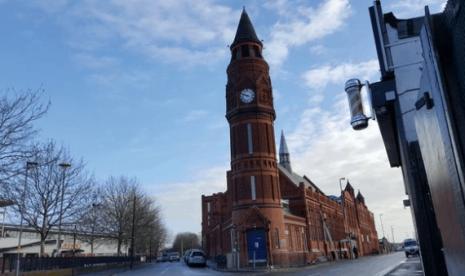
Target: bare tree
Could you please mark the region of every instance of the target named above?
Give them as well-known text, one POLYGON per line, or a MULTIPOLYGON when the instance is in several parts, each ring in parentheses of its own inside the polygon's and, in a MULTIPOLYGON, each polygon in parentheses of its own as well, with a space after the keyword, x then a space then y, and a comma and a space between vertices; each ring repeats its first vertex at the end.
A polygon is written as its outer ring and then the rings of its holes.
POLYGON ((186 233, 178 233, 175 238, 173 242, 172 248, 176 251, 182 253, 184 253, 185 250, 195 248, 200 248, 200 244, 198 235, 194 233, 188 232, 184 232, 186 233))
POLYGON ((62 147, 58 147, 52 140, 35 148, 32 159, 38 164, 29 170, 29 178, 26 187, 24 184, 24 179, 18 178, 4 189, 8 197, 19 203, 14 208, 22 215, 25 222, 39 233, 41 241, 40 255, 44 255, 44 244, 52 228, 56 228, 60 221, 60 216, 63 225, 75 223, 81 215, 84 206, 88 205, 89 201, 89 194, 91 190, 93 180, 84 173, 84 165, 82 161, 76 161, 71 158, 62 147), (66 162, 72 164, 71 168, 65 169, 58 165, 62 162, 66 162), (22 197, 24 194, 24 201, 22 197))
POLYGON ((104 206, 103 213, 105 229, 105 232, 114 236, 117 241, 117 255, 119 256, 122 254, 121 249, 122 245, 127 239, 126 227, 129 222, 131 201, 131 195, 133 194, 133 190, 136 184, 134 179, 130 179, 126 177, 122 176, 118 178, 114 177, 108 178, 102 190, 102 205, 104 206))
POLYGON ((104 233, 111 233, 118 242, 117 251, 118 256, 122 254, 121 249, 122 245, 129 246, 132 237, 133 219, 133 213, 135 213, 134 223, 135 237, 137 237, 135 241, 135 252, 143 254, 150 254, 153 250, 157 250, 164 241, 166 237, 166 231, 161 220, 160 210, 153 200, 145 194, 138 183, 137 179, 123 176, 119 177, 110 177, 106 182, 103 188, 102 197, 103 215, 105 228, 104 233), (134 199, 136 202, 134 211, 133 209, 134 199))
POLYGON ((29 91, 22 93, 18 93, 15 91, 8 91, 0 97, 0 184, 3 185, 14 177, 20 174, 22 166, 27 158, 31 157, 32 151, 32 140, 37 132, 37 128, 34 128, 33 123, 44 115, 47 111, 50 103, 44 104, 41 100, 41 90, 34 92, 29 91))
POLYGON ((94 253, 94 249, 100 244, 95 241, 111 238, 111 235, 105 233, 104 221, 102 210, 103 206, 102 205, 101 189, 98 187, 93 189, 92 193, 89 196, 90 200, 90 204, 87 206, 83 206, 83 212, 80 217, 77 225, 77 229, 79 234, 79 239, 84 242, 90 244, 91 250, 91 255, 95 254, 94 253))

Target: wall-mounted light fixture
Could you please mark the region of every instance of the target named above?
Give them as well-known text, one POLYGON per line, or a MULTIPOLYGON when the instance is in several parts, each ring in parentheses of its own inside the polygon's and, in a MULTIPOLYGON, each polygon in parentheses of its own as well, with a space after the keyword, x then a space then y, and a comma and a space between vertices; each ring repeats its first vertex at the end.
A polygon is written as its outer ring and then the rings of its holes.
POLYGON ((358 130, 365 129, 368 125, 368 121, 370 118, 374 120, 375 118, 374 114, 371 108, 371 95, 370 86, 367 80, 363 85, 359 79, 349 79, 345 84, 345 90, 347 94, 348 98, 351 116, 351 124, 354 130, 358 130), (364 111, 362 91, 364 85, 367 91, 368 103, 370 107, 370 116, 366 116, 364 111))

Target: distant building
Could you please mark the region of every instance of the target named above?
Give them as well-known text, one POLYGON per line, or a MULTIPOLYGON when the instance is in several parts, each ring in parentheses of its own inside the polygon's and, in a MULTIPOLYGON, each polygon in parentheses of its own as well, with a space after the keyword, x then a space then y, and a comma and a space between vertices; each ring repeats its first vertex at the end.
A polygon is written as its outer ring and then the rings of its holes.
POLYGON ((231 149, 231 169, 227 173, 227 191, 207 196, 202 196, 202 240, 204 249, 209 257, 226 256, 229 267, 266 266, 284 266, 311 263, 319 259, 336 259, 342 257, 351 257, 353 248, 357 247, 359 256, 379 252, 379 246, 373 215, 365 204, 365 199, 359 191, 356 195, 351 184, 347 183, 341 197, 327 196, 307 176, 301 176, 292 171, 290 155, 283 133, 281 139, 278 164, 276 157, 274 130, 273 123, 276 115, 273 105, 272 89, 268 65, 262 57, 262 43, 258 38, 247 14, 244 9, 242 14, 234 41, 231 46, 231 61, 227 69, 228 81, 226 86, 227 118, 230 125, 231 149))
MULTIPOLYGON (((61 239, 61 249, 58 251, 60 255, 72 255, 73 249, 76 255, 93 256, 112 256, 117 255, 117 240, 100 234, 94 234, 94 239, 93 254, 91 254, 91 233, 74 232, 73 230, 62 230, 61 239), (76 236, 76 241, 73 240, 76 236)), ((18 244, 19 226, 8 224, 4 226, 3 237, 0 237, 0 257, 6 257, 9 255, 16 255, 18 252, 17 248, 18 244)), ((40 234, 34 229, 30 227, 23 227, 21 247, 21 254, 24 256, 39 256, 40 250, 40 234)), ((52 256, 56 254, 58 233, 56 229, 52 229, 49 234, 44 247, 44 253, 48 256, 52 256)), ((128 247, 123 245, 122 248, 122 254, 125 255, 128 251, 128 247)))

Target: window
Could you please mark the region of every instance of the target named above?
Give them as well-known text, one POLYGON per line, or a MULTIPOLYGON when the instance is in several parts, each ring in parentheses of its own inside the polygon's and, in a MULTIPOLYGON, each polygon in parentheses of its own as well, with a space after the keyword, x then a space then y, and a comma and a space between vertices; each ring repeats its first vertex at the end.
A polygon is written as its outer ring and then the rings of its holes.
POLYGON ((250 178, 251 192, 251 198, 252 200, 256 200, 256 191, 255 180, 255 176, 251 176, 250 178))
POLYGON ((232 60, 237 59, 238 59, 238 52, 237 47, 235 50, 234 48, 231 58, 232 60))
POLYGON ((253 147, 252 130, 252 126, 249 122, 247 125, 247 132, 248 148, 248 153, 251 154, 253 153, 253 147))
POLYGON ((279 232, 279 229, 277 228, 275 228, 275 234, 274 232, 275 236, 274 240, 275 242, 275 248, 280 248, 279 232))
POLYGON ((242 57, 248 57, 250 56, 249 49, 248 45, 242 45, 241 47, 242 57))
POLYGON ((211 211, 211 202, 208 202, 207 205, 207 212, 210 213, 211 211))
POLYGON ((255 52, 255 56, 261 58, 260 50, 259 50, 258 46, 253 46, 254 52, 255 52))
POLYGON ((303 246, 304 251, 308 251, 307 239, 306 234, 305 232, 302 232, 302 236, 303 246))

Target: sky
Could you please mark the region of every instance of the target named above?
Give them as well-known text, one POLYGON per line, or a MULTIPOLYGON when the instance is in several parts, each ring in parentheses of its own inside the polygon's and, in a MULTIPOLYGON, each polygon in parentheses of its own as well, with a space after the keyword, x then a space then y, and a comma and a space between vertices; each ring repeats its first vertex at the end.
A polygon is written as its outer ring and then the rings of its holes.
MULTIPOLYGON (((364 195, 369 208, 374 214, 378 233, 382 237, 381 214, 386 237, 392 238, 391 226, 397 241, 412 236, 414 231, 410 210, 401 205, 406 196, 399 168, 390 168, 376 121, 370 121, 369 128, 358 132, 351 130, 347 100, 343 88, 346 80, 353 77, 374 82, 380 79, 379 69, 368 11, 373 1, 357 0, 277 0, 273 1, 157 0, 41 0, 0 0, 0 32, 3 38, 0 44, 0 92, 44 89, 44 99, 52 102, 49 113, 37 123, 41 139, 54 139, 67 147, 74 156, 85 160, 88 169, 100 182, 111 176, 125 175, 138 178, 142 186, 161 206, 165 223, 171 234, 188 231, 199 233, 201 229, 201 195, 226 191, 226 173, 230 163, 229 130, 225 115, 226 68, 230 57, 228 45, 232 43, 243 5, 247 11, 264 46, 263 54, 270 67, 276 113, 275 130, 276 138, 284 129, 294 171, 309 178, 327 194, 339 194, 339 177, 349 179, 353 187, 364 195)), ((400 19, 424 15, 424 5, 429 5, 432 12, 442 11, 445 0, 382 0, 383 12, 393 11, 400 19)))

